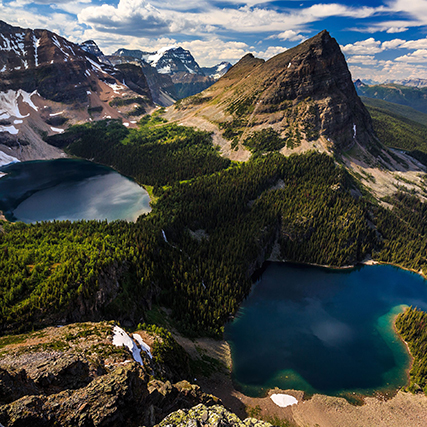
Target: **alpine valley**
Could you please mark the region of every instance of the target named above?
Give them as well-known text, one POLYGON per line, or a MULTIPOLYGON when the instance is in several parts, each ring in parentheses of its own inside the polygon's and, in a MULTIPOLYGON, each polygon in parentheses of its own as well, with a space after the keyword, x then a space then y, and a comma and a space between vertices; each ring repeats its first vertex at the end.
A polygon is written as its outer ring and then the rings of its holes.
MULTIPOLYGON (((189 51, 174 45, 152 52, 122 49, 105 56, 92 39, 77 45, 47 30, 17 28, 0 21, 0 163, 75 157, 111 167, 145 188, 150 196, 152 209, 134 221, 45 221, 29 224, 0 220, 0 424, 4 426, 272 426, 427 425, 427 313, 411 306, 392 311, 387 333, 406 341, 413 363, 399 368, 410 371, 402 390, 390 389, 369 396, 349 389, 338 396, 311 395, 305 390, 266 390, 263 396, 244 395, 233 382, 230 346, 224 340, 224 329, 233 321, 242 321, 238 309, 250 294, 254 279, 268 266, 267 260, 347 269, 362 264, 387 263, 427 277, 427 107, 421 94, 412 105, 391 97, 369 96, 381 89, 353 81, 338 43, 326 30, 265 62, 249 53, 234 65, 225 62, 209 68, 200 67, 189 51)), ((330 321, 317 337, 336 338, 330 321)), ((317 307, 296 285, 293 297, 304 295, 304 306, 317 307)), ((406 81, 390 86, 402 88, 406 81)))

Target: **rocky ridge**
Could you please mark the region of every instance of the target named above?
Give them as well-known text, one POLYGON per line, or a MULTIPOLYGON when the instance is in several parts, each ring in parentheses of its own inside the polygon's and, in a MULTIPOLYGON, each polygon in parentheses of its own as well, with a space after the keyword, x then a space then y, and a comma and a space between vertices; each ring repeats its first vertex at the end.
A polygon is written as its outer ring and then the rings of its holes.
MULTIPOLYGON (((184 380, 173 383, 176 379, 168 373, 168 369, 155 361, 155 350, 152 361, 146 352, 139 349, 143 364, 137 363, 127 348, 113 346, 113 326, 110 322, 67 325, 63 327, 51 327, 31 334, 1 338, 0 381, 0 423, 6 426, 87 426, 91 425, 114 426, 136 426, 141 425, 152 426, 158 423, 167 415, 174 411, 201 403, 209 406, 220 403, 219 399, 201 392, 199 387, 184 380), (161 372, 162 380, 157 378, 161 372)), ((141 332, 148 343, 161 343, 161 338, 154 333, 148 335, 141 332)))

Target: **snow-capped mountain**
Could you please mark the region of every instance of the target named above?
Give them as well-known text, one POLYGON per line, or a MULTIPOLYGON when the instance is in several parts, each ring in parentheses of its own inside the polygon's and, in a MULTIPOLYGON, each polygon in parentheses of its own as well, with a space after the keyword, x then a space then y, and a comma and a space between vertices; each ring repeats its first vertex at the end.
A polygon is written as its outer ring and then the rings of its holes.
POLYGON ((412 87, 421 88, 427 87, 427 79, 415 78, 409 78, 411 79, 397 80, 388 80, 384 83, 391 83, 406 86, 412 87))
POLYGON ((80 122, 105 118, 121 118, 129 126, 133 126, 136 118, 125 115, 138 103, 139 110, 151 110, 153 106, 147 84, 143 73, 132 70, 121 70, 100 62, 98 58, 90 52, 58 35, 47 30, 18 28, 0 21, 0 150, 13 157, 23 160, 59 156, 60 152, 44 142, 42 136, 62 132, 68 125, 80 122), (138 98, 134 106, 133 102, 119 110, 108 104, 116 98, 138 98))
MULTIPOLYGON (((198 93, 210 86, 227 72, 231 65, 229 62, 223 62, 213 67, 201 68, 192 55, 190 51, 176 46, 168 46, 162 48, 155 52, 146 52, 139 50, 118 49, 109 59, 113 63, 117 63, 123 61, 139 61, 144 69, 150 71, 153 78, 153 72, 146 67, 150 66, 161 76, 170 77, 175 87, 174 90, 167 89, 168 94, 174 99, 178 99, 190 96, 198 93)), ((165 83, 163 79, 156 79, 150 78, 149 81, 151 91, 155 100, 163 105, 170 105, 170 99, 166 100, 166 104, 162 104, 163 100, 155 94, 160 94, 165 89, 157 87, 158 82, 165 83)))
POLYGON ((195 60, 190 51, 186 50, 181 47, 173 46, 165 47, 152 54, 143 54, 141 59, 157 69, 160 74, 175 74, 180 72, 200 75, 204 75, 202 70, 195 60))
POLYGON ((214 79, 217 80, 225 74, 232 66, 232 64, 228 62, 220 62, 222 63, 216 65, 212 67, 202 67, 202 71, 203 71, 205 75, 214 79))

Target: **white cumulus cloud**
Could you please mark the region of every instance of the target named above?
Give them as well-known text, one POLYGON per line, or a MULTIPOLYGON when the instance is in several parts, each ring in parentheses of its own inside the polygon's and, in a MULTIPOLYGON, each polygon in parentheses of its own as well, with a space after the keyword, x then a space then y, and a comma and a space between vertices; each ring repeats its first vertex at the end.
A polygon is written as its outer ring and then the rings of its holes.
POLYGON ((159 35, 170 32, 171 19, 168 17, 145 0, 121 0, 117 6, 106 4, 99 6, 91 6, 83 9, 78 15, 78 21, 90 26, 97 31, 104 32, 136 36, 159 35))

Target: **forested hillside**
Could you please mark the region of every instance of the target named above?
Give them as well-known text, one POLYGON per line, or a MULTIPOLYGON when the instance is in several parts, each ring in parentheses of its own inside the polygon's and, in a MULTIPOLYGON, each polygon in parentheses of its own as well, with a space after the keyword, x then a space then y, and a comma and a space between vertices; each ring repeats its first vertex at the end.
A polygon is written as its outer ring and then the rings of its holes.
POLYGON ((139 130, 130 131, 116 121, 112 120, 79 126, 55 138, 55 144, 68 144, 68 151, 114 166, 122 172, 155 187, 156 201, 150 214, 139 218, 136 223, 83 221, 42 223, 34 225, 3 224, 0 236, 0 262, 4 273, 0 278, 2 297, 1 325, 3 331, 30 328, 48 322, 101 318, 124 319, 134 323, 143 321, 152 302, 170 307, 178 327, 189 334, 220 335, 224 324, 250 290, 250 276, 268 255, 275 241, 279 243, 282 257, 288 260, 338 266, 357 263, 369 255, 384 262, 391 262, 413 269, 426 271, 426 206, 412 196, 401 194, 387 200, 396 207, 389 211, 363 198, 353 178, 329 156, 313 152, 285 157, 277 153, 255 156, 247 163, 233 163, 220 157, 213 147, 207 133, 165 123, 158 117, 144 119, 139 130))
POLYGON ((415 308, 410 307, 405 312, 400 314, 396 320, 396 327, 401 336, 407 343, 414 359, 410 374, 410 381, 409 390, 413 392, 422 391, 427 395, 427 313, 424 312, 415 308))
POLYGON ((381 142, 388 147, 406 151, 412 156, 423 163, 427 165, 427 125, 422 123, 424 115, 427 119, 427 115, 420 113, 414 117, 419 121, 411 120, 410 114, 401 115, 397 108, 394 109, 389 106, 401 107, 403 109, 408 107, 399 106, 390 103, 382 104, 383 101, 373 100, 369 101, 379 101, 375 103, 367 103, 368 109, 371 115, 374 129, 381 142))

